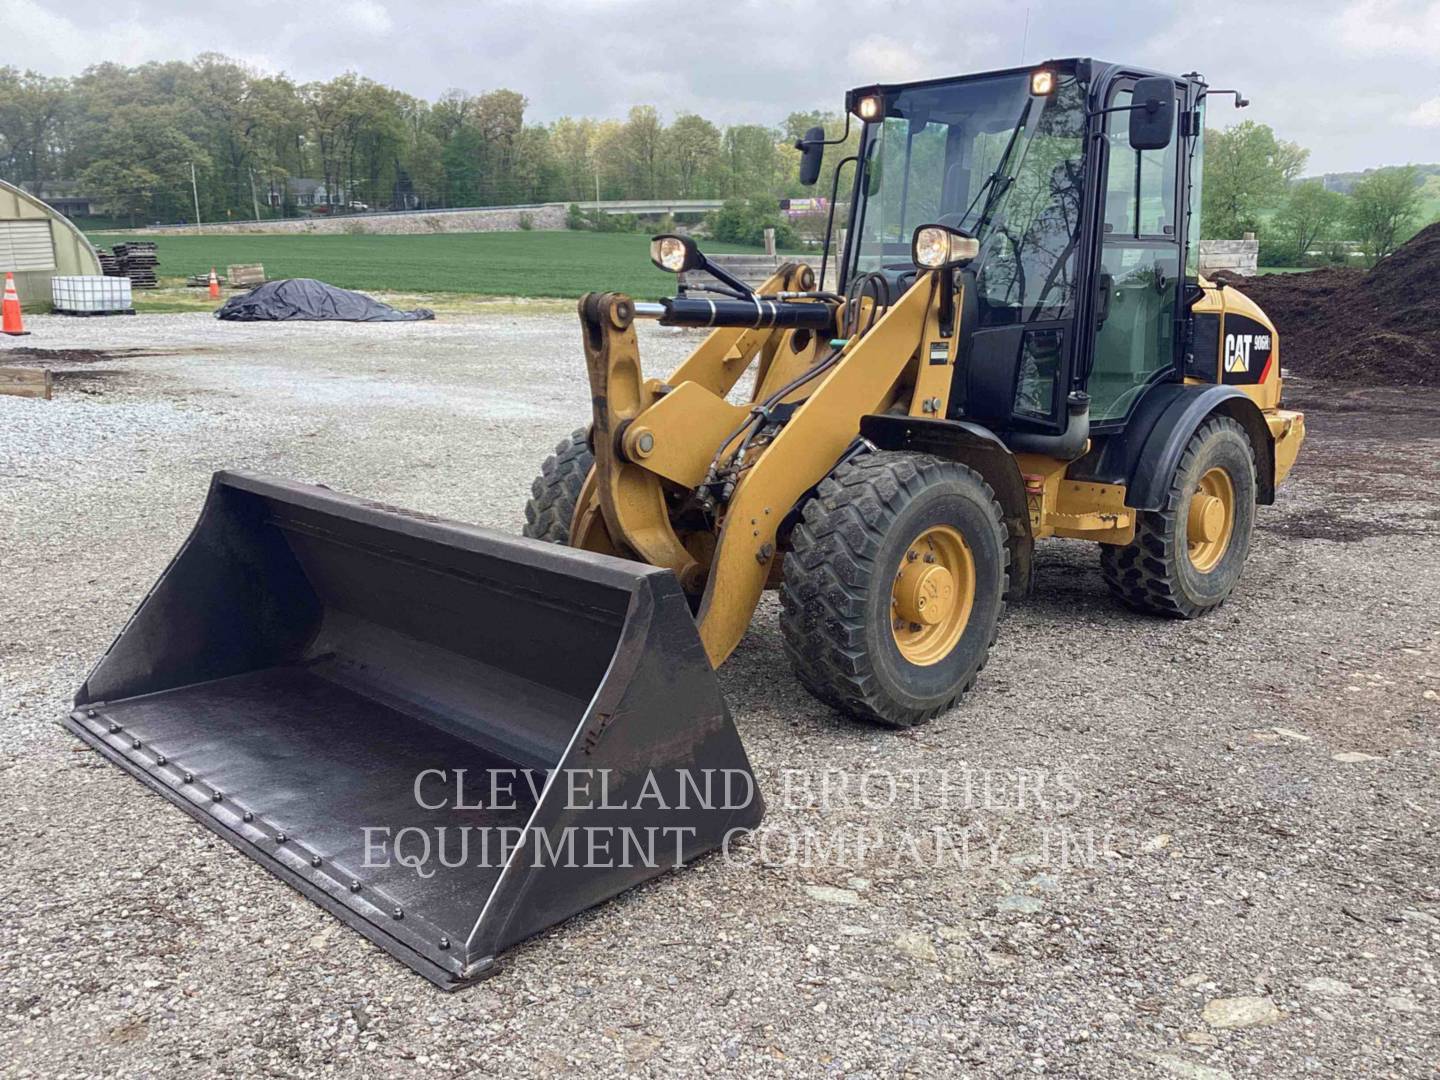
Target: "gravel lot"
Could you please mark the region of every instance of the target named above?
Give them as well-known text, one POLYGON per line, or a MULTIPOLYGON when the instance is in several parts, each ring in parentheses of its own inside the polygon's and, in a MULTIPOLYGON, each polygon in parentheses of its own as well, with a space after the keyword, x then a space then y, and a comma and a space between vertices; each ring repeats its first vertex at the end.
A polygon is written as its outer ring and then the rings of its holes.
MULTIPOLYGON (((119 358, 62 367, 53 402, 0 398, 0 941, 0 1057, 5 1075, 636 1074, 1087 1076, 1434 1076, 1440 1056, 1440 738, 1440 465, 1440 395, 1291 385, 1289 399, 1308 411, 1311 440, 1277 507, 1261 509, 1250 565, 1235 598, 1215 615, 1188 625, 1133 616, 1108 599, 1090 545, 1058 542, 1040 550, 1037 597, 1011 610, 986 673, 962 709, 908 734, 858 727, 815 703, 794 682, 781 651, 773 597, 720 677, 772 809, 764 831, 741 849, 635 891, 512 951, 499 976, 463 993, 443 995, 61 730, 70 696, 191 527, 213 470, 232 466, 274 473, 516 533, 537 463, 588 409, 577 327, 571 318, 520 316, 424 324, 239 326, 183 315, 91 320, 32 319, 25 348, 136 349, 119 358), (882 837, 864 858, 806 858, 805 837, 882 837), (972 837, 966 857, 926 849, 937 828, 972 837)), ((643 348, 657 374, 688 350, 689 336, 645 327, 643 348)))

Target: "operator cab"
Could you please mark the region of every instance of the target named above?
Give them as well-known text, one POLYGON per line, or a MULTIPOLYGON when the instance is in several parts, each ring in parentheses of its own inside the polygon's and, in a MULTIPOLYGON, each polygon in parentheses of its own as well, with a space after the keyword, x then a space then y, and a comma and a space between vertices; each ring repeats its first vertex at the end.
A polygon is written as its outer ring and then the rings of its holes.
POLYGON ((978 254, 958 272, 963 291, 962 343, 947 415, 983 423, 1015 446, 1063 434, 1085 393, 1093 435, 1119 430, 1149 385, 1183 378, 1189 300, 1198 294, 1198 228, 1189 227, 1199 194, 1202 82, 1198 75, 1174 77, 1079 58, 996 73, 850 91, 846 107, 863 122, 849 232, 841 267, 842 290, 882 276, 892 297, 913 282, 912 235, 919 225, 941 224, 978 240, 978 254))

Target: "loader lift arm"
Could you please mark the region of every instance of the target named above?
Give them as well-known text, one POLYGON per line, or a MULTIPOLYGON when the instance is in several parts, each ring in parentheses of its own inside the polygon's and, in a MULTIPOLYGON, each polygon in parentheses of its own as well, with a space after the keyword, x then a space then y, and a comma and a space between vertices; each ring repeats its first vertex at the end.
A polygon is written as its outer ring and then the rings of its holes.
MULTIPOLYGON (((954 336, 942 337, 931 275, 923 275, 862 336, 852 339, 756 458, 741 471, 728 502, 721 509, 720 532, 707 568, 700 563, 677 536, 667 511, 663 476, 647 467, 646 459, 671 446, 689 446, 693 468, 713 454, 717 443, 696 438, 696 429, 734 431, 730 423, 747 412, 713 392, 703 401, 697 390, 717 391, 739 380, 739 344, 761 351, 748 330, 736 336, 737 347, 724 353, 703 347, 670 378, 675 396, 686 391, 686 407, 666 416, 656 383, 641 380, 636 352, 632 301, 616 294, 589 294, 582 302, 586 352, 595 412, 594 443, 596 466, 586 493, 592 492, 609 537, 654 564, 672 567, 688 588, 704 581, 697 619, 703 644, 713 666, 721 664, 740 642, 771 574, 781 524, 798 501, 830 472, 854 441, 863 416, 884 411, 898 401, 905 375, 924 340, 944 341, 952 363, 954 336)), ((762 389, 776 384, 777 357, 789 352, 794 331, 769 336, 757 382, 762 389)), ((594 510, 582 502, 576 519, 594 521, 594 510)))

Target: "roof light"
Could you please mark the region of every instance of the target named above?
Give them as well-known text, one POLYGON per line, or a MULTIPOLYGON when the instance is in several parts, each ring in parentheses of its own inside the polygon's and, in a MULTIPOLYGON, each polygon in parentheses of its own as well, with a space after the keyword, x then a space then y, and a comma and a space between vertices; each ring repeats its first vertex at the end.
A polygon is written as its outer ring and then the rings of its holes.
POLYGON ((1037 96, 1048 96, 1055 90, 1055 73, 1048 69, 1038 69, 1031 74, 1031 94, 1037 96))

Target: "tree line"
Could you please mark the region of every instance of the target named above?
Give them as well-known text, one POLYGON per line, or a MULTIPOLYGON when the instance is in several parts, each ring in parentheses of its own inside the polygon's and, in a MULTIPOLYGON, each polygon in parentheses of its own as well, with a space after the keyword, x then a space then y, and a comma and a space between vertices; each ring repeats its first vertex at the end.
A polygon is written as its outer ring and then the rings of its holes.
POLYGON ((1258 235, 1262 265, 1301 266, 1327 262, 1343 264, 1351 260, 1353 244, 1370 263, 1389 254, 1424 224, 1424 187, 1427 175, 1440 172, 1436 167, 1394 166, 1367 171, 1344 192, 1330 189, 1322 179, 1300 179, 1310 152, 1295 143, 1278 138, 1268 125, 1247 121, 1225 130, 1206 130, 1202 186, 1202 234, 1207 238, 1238 238, 1248 231, 1258 235))
MULTIPOLYGON (((509 88, 474 94, 454 89, 429 102, 352 73, 308 84, 256 71, 220 54, 203 54, 191 62, 96 65, 74 78, 57 78, 0 67, 0 177, 42 187, 67 181, 125 223, 174 222, 199 214, 206 221, 315 212, 290 181, 304 177, 320 184, 313 199, 322 211, 437 208, 603 199, 702 198, 736 200, 726 227, 737 234, 760 230, 778 195, 828 195, 835 167, 856 145, 830 147, 818 188, 799 188, 793 142, 816 123, 837 139, 844 119, 832 113, 796 112, 775 128, 756 124, 721 126, 690 112, 666 120, 652 105, 636 105, 624 121, 566 117, 544 125, 526 120, 527 98, 509 88)), ((1421 225, 1423 173, 1411 166, 1374 170, 1343 193, 1300 179, 1309 151, 1277 136, 1267 125, 1245 122, 1227 130, 1207 130, 1204 156, 1202 230, 1207 239, 1259 234, 1265 262, 1291 265, 1348 255, 1343 242, 1356 242, 1371 260, 1387 254, 1421 225)))
POLYGON ((299 83, 285 76, 260 73, 222 55, 205 53, 192 62, 96 65, 73 79, 0 67, 0 176, 19 183, 72 182, 120 215, 170 221, 193 216, 196 193, 205 221, 295 213, 291 177, 320 181, 328 209, 434 208, 605 199, 772 197, 794 186, 796 154, 790 143, 810 123, 837 119, 798 113, 778 129, 755 124, 721 126, 695 114, 682 114, 667 122, 653 105, 636 105, 624 121, 566 117, 544 125, 526 120, 527 98, 509 88, 475 94, 453 89, 431 103, 350 72, 326 81, 299 83))

